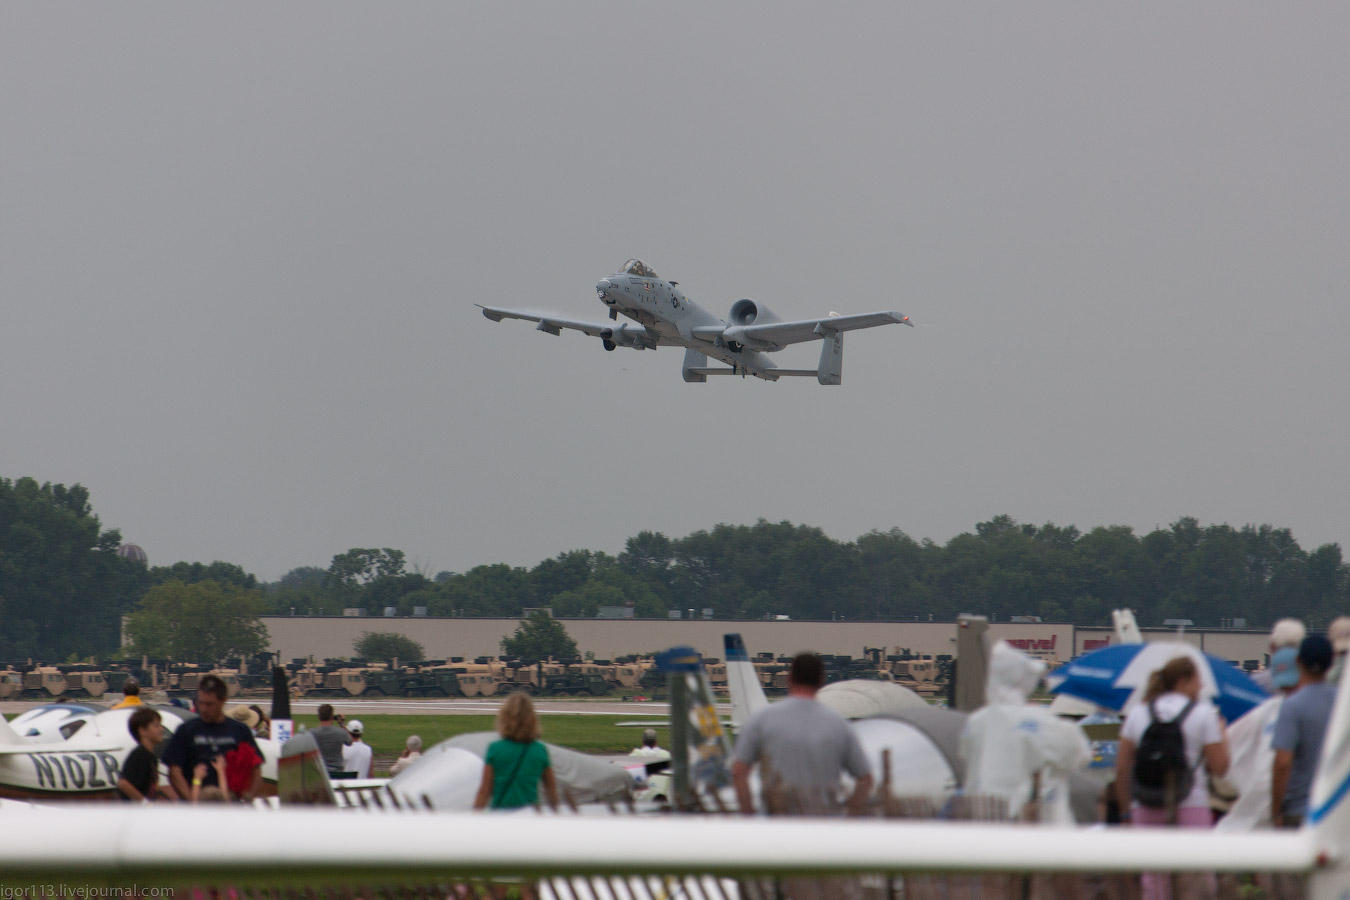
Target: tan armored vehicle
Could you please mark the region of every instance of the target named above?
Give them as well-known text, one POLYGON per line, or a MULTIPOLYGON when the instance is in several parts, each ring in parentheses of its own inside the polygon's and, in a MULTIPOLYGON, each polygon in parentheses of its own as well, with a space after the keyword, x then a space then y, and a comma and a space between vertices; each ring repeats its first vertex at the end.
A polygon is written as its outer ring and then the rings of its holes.
POLYGON ((705 665, 710 688, 714 693, 724 694, 728 693, 727 667, 725 663, 719 662, 705 665))
POLYGON ((497 693, 499 683, 499 679, 496 674, 488 672, 456 671, 456 675, 460 689, 465 697, 491 696, 497 693))
POLYGON ((0 670, 0 700, 10 699, 18 697, 23 688, 23 679, 22 674, 6 666, 5 670, 0 670))
POLYGON ((313 691, 322 685, 323 676, 313 664, 307 664, 289 673, 289 681, 292 695, 302 696, 313 691))
POLYGON ((616 663, 612 665, 613 673, 611 680, 616 686, 626 689, 636 688, 640 685, 642 677, 646 670, 651 665, 649 661, 645 664, 635 662, 629 663, 616 663))
POLYGON ((230 697, 236 697, 240 690, 240 681, 236 670, 223 669, 223 670, 184 672, 178 675, 175 689, 181 692, 195 693, 198 689, 201 680, 206 676, 212 674, 217 675, 225 684, 230 697))
POLYGON ((936 662, 930 659, 922 660, 891 661, 891 672, 897 684, 910 689, 923 696, 929 697, 937 695, 942 690, 936 681, 938 671, 936 662))
POLYGON ((321 677, 322 681, 312 689, 313 693, 328 696, 359 696, 367 690, 368 684, 365 675, 367 667, 343 668, 323 673, 321 677))
POLYGON ((106 693, 108 686, 103 671, 69 671, 65 673, 66 685, 66 693, 71 696, 80 697, 100 698, 106 693))
POLYGON ((24 697, 34 698, 57 697, 65 693, 67 688, 66 676, 55 666, 41 666, 23 674, 22 679, 22 693, 24 697))

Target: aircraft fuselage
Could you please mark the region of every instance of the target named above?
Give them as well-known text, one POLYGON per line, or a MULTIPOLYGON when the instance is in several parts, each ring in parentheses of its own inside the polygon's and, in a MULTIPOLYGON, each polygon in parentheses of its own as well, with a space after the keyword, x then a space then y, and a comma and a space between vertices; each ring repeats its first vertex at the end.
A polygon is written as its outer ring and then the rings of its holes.
POLYGON ((659 342, 694 349, 727 364, 739 373, 771 378, 775 366, 767 356, 751 349, 731 346, 722 341, 708 341, 694 337, 693 328, 712 326, 726 327, 728 323, 687 298, 675 282, 625 273, 617 273, 600 280, 596 286, 599 299, 614 312, 621 314, 659 335, 659 342))

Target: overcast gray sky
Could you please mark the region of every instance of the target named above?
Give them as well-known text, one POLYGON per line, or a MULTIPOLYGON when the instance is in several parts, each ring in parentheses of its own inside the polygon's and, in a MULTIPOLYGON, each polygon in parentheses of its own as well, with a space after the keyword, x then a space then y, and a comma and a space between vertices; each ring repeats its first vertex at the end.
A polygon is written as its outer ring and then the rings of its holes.
MULTIPOLYGON (((1000 512, 1041 524, 1165 526, 1178 518, 1288 526, 1305 547, 1350 540, 1345 363, 1350 273, 1350 8, 1343 4, 841 4, 321 3, 0 5, 0 475, 88 485, 100 519, 146 549, 153 564, 224 558, 269 579, 355 546, 395 546, 428 572, 499 561, 523 565, 578 547, 617 552, 641 528, 678 536, 722 522, 792 519, 844 539, 891 526, 941 542, 1000 512), (720 315, 740 296, 766 302, 783 318, 895 308, 925 325, 850 334, 842 387, 725 378, 684 385, 679 350, 603 352, 597 340, 484 320, 473 302, 541 307, 601 319, 593 284, 635 255, 720 315)), ((814 345, 781 354, 785 365, 814 365, 814 345)))

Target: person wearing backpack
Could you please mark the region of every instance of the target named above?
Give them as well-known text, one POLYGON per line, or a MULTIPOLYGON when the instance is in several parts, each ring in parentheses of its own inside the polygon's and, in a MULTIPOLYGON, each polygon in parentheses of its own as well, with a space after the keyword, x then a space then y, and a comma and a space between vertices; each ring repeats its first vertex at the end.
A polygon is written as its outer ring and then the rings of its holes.
MULTIPOLYGON (((1208 777, 1225 775, 1230 761, 1223 726, 1215 705, 1199 697, 1202 684, 1196 664, 1190 656, 1178 656, 1151 674, 1142 702, 1130 711, 1120 731, 1116 784, 1122 818, 1138 826, 1212 827, 1213 819, 1208 797, 1208 777)), ((1142 885, 1144 898, 1169 897, 1169 882, 1164 876, 1145 874, 1142 885)))

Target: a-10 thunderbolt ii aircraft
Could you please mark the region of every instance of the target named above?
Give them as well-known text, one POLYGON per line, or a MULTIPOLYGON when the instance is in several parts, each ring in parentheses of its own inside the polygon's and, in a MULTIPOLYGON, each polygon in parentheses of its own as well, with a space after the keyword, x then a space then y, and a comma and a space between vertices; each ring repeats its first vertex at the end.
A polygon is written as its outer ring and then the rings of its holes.
POLYGON ((537 330, 558 336, 565 327, 600 339, 607 352, 621 346, 641 350, 673 345, 686 347, 682 371, 685 382, 706 382, 708 375, 752 375, 772 382, 784 376, 815 376, 823 386, 842 383, 843 332, 889 324, 913 325, 909 318, 891 310, 853 315, 830 314, 824 318, 781 321, 762 303, 744 298, 733 303, 727 319, 718 318, 688 299, 674 281, 665 281, 639 259, 629 259, 617 273, 601 279, 595 287, 600 300, 609 307, 609 323, 578 320, 545 312, 481 306, 484 316, 496 322, 508 317, 537 322, 537 330), (792 344, 821 339, 823 343, 818 369, 779 369, 766 355, 792 344), (620 313, 637 323, 614 323, 620 313), (727 366, 708 366, 708 356, 727 366))

